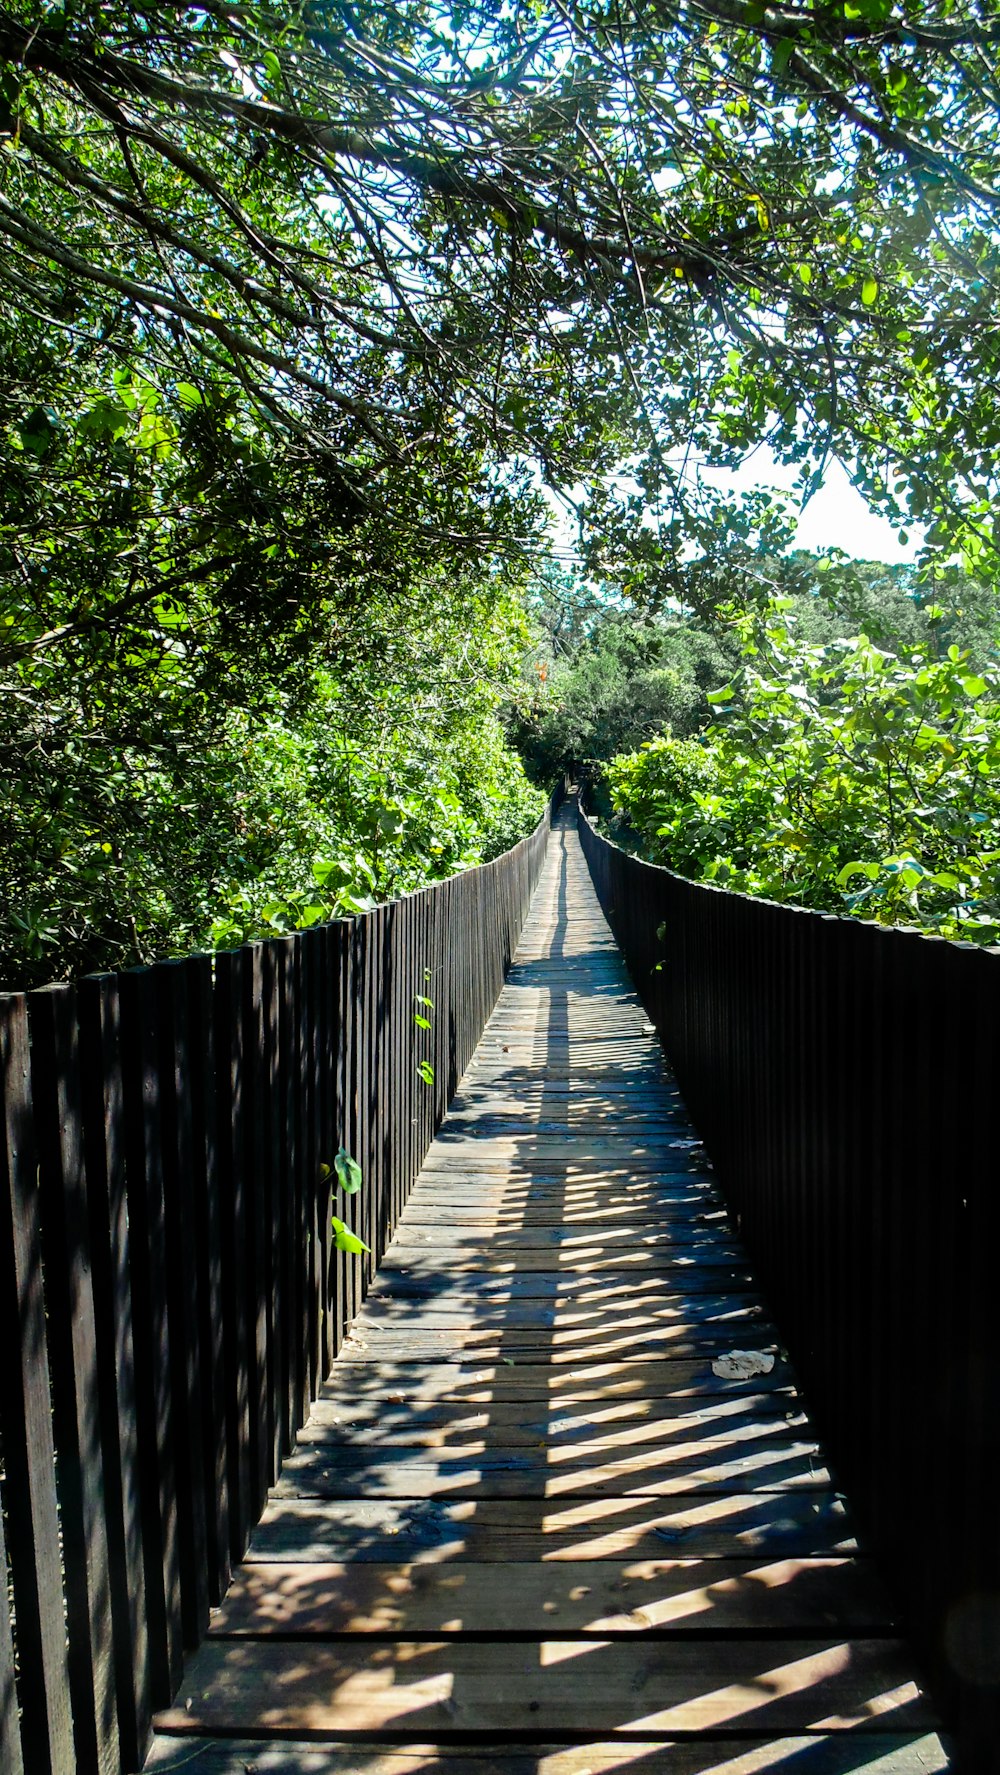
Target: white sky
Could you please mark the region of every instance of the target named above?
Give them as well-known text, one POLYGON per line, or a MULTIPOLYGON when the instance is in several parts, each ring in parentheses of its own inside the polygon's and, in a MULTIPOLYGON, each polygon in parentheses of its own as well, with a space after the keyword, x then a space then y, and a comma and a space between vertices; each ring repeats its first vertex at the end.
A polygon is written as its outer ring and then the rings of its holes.
MULTIPOLYGON (((871 510, 838 461, 830 463, 822 487, 809 502, 797 525, 796 547, 816 553, 835 546, 854 558, 889 563, 915 560, 923 535, 920 525, 907 526, 908 544, 901 544, 898 532, 888 521, 871 510)), ((700 471, 720 488, 741 492, 764 486, 791 489, 794 471, 778 465, 763 445, 741 469, 731 474, 720 471, 700 471)))
MULTIPOLYGON (((886 519, 873 512, 836 459, 829 464, 822 487, 812 497, 798 521, 794 546, 816 554, 835 547, 855 559, 892 564, 916 560, 924 534, 921 525, 906 525, 908 541, 901 544, 898 531, 886 519)), ((725 491, 737 494, 763 488, 792 492, 795 471, 776 462, 770 451, 762 444, 738 471, 710 470, 702 464, 689 464, 689 469, 725 491)), ((541 488, 553 512, 553 537, 558 549, 570 560, 576 552, 576 531, 570 510, 546 488, 541 488)), ((575 498, 582 497, 584 489, 580 485, 572 491, 575 498)))

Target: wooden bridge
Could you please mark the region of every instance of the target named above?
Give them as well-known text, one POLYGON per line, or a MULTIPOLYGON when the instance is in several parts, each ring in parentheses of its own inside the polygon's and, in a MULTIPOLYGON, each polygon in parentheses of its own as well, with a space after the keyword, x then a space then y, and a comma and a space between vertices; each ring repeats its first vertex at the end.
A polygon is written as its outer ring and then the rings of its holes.
POLYGON ((616 1769, 679 1775, 923 1775, 950 1767, 927 1696, 812 1429, 787 1356, 591 885, 570 806, 558 816, 512 969, 349 1333, 274 1486, 200 1648, 187 1658, 174 1704, 158 1712, 148 1770, 201 1775, 600 1775, 616 1769))

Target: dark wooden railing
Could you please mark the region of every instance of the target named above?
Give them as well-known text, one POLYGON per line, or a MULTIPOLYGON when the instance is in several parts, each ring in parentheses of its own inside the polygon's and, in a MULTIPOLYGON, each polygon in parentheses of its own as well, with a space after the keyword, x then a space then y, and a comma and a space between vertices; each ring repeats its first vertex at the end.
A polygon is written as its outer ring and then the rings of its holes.
POLYGON ((581 837, 595 886, 674 1069, 826 1439, 836 1470, 964 1748, 963 1769, 1000 1769, 1000 1337, 997 1329, 1000 1258, 1000 956, 969 946, 766 902, 700 885, 637 859, 602 839, 581 813, 581 837))
POLYGON ((152 1710, 173 1700, 186 1651, 196 1647, 264 1504, 266 1493, 365 1293, 421 1162, 500 991, 542 862, 552 807, 533 835, 496 861, 353 919, 237 949, 0 999, 3 1122, 0 1126, 0 1568, 8 1577, 9 1612, 0 1595, 0 1768, 4 1775, 132 1775, 144 1758, 152 1710), (338 1190, 335 1158, 341 1147, 362 1167, 362 1189, 348 1197, 338 1190), (333 1244, 331 1211, 370 1248, 352 1256, 333 1244))

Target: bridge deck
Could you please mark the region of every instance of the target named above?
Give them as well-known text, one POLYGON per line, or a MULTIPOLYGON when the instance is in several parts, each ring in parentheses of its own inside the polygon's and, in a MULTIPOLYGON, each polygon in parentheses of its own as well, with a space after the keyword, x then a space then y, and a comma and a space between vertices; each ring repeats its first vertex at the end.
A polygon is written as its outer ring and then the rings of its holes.
POLYGON ((582 1775, 638 1766, 675 1775, 831 1775, 858 1770, 900 1775, 947 1768, 934 1720, 824 1463, 772 1324, 602 915, 568 813, 560 820, 509 981, 423 1170, 368 1300, 282 1475, 205 1645, 190 1661, 175 1707, 161 1715, 148 1769, 215 1775, 409 1775, 446 1767, 453 1775, 582 1775), (758 1354, 754 1376, 726 1374, 733 1350, 758 1354))

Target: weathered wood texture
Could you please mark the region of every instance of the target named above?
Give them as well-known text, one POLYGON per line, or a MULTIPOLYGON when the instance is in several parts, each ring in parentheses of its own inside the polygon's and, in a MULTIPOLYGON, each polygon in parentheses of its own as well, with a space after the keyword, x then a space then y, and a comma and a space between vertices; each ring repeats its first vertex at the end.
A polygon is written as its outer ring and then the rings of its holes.
POLYGON ((997 952, 758 900, 696 884, 623 852, 582 822, 580 835, 594 880, 652 1021, 657 1026, 805 1387, 821 1433, 959 1744, 962 1764, 976 1775, 1000 1775, 1000 1553, 996 1501, 1000 1443, 1000 1367, 996 1352, 995 1310, 1000 1198, 995 1175, 1000 1132, 1000 959, 997 952))
POLYGON ((595 899, 570 816, 559 821, 511 974, 405 1208, 375 1281, 272 1493, 243 1560, 171 1707, 160 1712, 149 1770, 262 1775, 474 1775, 596 1775, 637 1766, 666 1775, 907 1774, 949 1767, 929 1704, 813 1436, 787 1358, 595 899), (742 1378, 726 1371, 734 1349, 763 1355, 762 1372, 742 1378))
MULTIPOLYGON (((168 1705, 221 1597, 405 1205, 416 1172, 503 983, 544 856, 548 815, 534 835, 494 862, 357 919, 238 949, 0 999, 0 1576, 0 1775, 134 1775, 147 1753, 152 1709, 168 1705), (371 1248, 360 1257, 335 1250, 330 1226, 335 1154, 342 1143, 363 1165, 362 1191, 338 1209, 371 1248), (433 1002, 424 1029, 413 1021, 419 997, 433 1002)), ((397 1495, 387 1469, 383 1495, 397 1495)))

